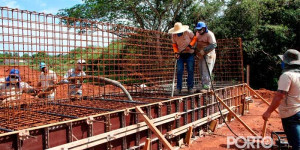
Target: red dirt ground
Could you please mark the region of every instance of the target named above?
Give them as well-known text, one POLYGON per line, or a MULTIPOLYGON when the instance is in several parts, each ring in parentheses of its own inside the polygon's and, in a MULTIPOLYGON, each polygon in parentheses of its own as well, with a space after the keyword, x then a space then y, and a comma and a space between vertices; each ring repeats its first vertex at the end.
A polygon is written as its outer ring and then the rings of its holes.
MULTIPOLYGON (((201 137, 194 141, 192 143, 189 147, 185 147, 180 150, 208 150, 227 149, 227 136, 234 136, 226 126, 225 123, 222 127, 215 130, 214 134, 208 135, 205 136, 205 138, 201 137)), ((268 106, 259 99, 256 98, 258 97, 253 97, 254 102, 250 104, 250 111, 240 118, 250 127, 250 128, 260 135, 261 135, 264 122, 264 121, 261 116, 264 113, 268 106)), ((272 131, 283 131, 281 121, 278 114, 275 112, 273 112, 267 124, 266 136, 270 136, 272 131)), ((235 120, 227 124, 229 124, 229 125, 235 133, 239 136, 253 136, 244 127, 244 126, 235 119, 235 120)), ((264 89, 259 89, 261 90, 256 90, 257 92, 270 102, 271 102, 275 92, 264 89)), ((228 149, 238 149, 237 147, 233 146, 232 146, 228 149)))

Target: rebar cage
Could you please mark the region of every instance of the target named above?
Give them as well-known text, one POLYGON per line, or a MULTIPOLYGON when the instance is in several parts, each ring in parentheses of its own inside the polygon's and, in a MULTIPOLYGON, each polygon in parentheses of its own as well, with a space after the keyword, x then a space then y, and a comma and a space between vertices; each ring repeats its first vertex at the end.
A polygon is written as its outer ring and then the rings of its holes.
MULTIPOLYGON (((163 32, 148 30, 121 25, 74 18, 70 18, 35 12, 1 7, 0 26, 0 80, 3 87, 11 83, 9 79, 12 69, 18 69, 20 73, 20 78, 23 83, 29 85, 24 88, 15 88, 14 94, 21 92, 18 97, 11 101, 2 100, 0 114, 2 131, 16 130, 39 125, 86 116, 123 108, 130 106, 155 102, 170 98, 171 89, 175 62, 170 35, 163 32), (70 83, 63 83, 64 77, 70 69, 78 67, 78 61, 86 61, 84 72, 89 78, 82 76, 75 79, 74 85, 82 86, 82 95, 74 101, 70 94, 70 83), (56 84, 49 92, 55 92, 54 99, 37 96, 36 91, 40 92, 46 90, 39 86, 39 82, 43 82, 41 78, 40 62, 45 62, 48 69, 53 71, 56 75, 56 84), (120 86, 113 85, 105 80, 99 79, 99 77, 116 81, 121 84, 132 95, 133 101, 130 101, 120 86)), ((214 70, 214 84, 219 86, 240 84, 244 82, 241 39, 217 39, 218 46, 216 50, 217 58, 214 70)), ((199 85, 200 77, 196 61, 195 72, 195 86, 199 85)), ((6 96, 2 89, 1 96, 6 96)))

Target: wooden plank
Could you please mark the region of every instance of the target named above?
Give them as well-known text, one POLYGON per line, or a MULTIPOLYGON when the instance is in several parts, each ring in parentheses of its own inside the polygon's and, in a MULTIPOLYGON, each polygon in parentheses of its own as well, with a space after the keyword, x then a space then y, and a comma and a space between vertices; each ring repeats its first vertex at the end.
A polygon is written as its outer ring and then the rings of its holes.
POLYGON ((216 120, 212 120, 210 124, 209 128, 213 133, 215 131, 217 124, 218 121, 216 120))
MULTIPOLYGON (((187 132, 189 127, 192 126, 195 128, 200 126, 208 122, 208 118, 212 119, 216 119, 220 117, 220 113, 218 112, 217 112, 213 114, 208 117, 204 117, 196 121, 180 127, 172 130, 166 133, 167 138, 171 138, 182 134, 187 132)), ((222 114, 225 115, 229 113, 225 108, 223 111, 222 109, 222 114)), ((235 107, 231 106, 232 109, 235 107)))
POLYGON ((230 122, 232 121, 232 114, 230 113, 228 113, 227 117, 227 121, 230 122))
MULTIPOLYGON (((265 103, 269 106, 270 106, 270 103, 268 102, 260 95, 254 90, 250 87, 248 86, 250 85, 245 84, 248 89, 256 95, 265 103)), ((278 112, 275 108, 275 112, 278 113, 278 112)))
POLYGON ((262 133, 262 137, 265 137, 266 131, 267 121, 264 121, 264 123, 262 133))
POLYGON ((191 143, 191 139, 192 135, 193 131, 192 133, 193 129, 193 126, 190 126, 185 138, 185 143, 189 146, 191 143))
POLYGON ((150 150, 150 146, 151 140, 150 138, 147 138, 145 144, 145 145, 143 149, 144 150, 150 150))
POLYGON ((174 149, 171 145, 165 138, 161 133, 156 127, 153 123, 153 121, 148 118, 143 111, 139 106, 137 106, 135 107, 138 112, 142 114, 141 115, 143 119, 149 127, 159 139, 160 140, 161 140, 164 146, 170 150, 173 150, 174 149))
POLYGON ((231 113, 232 113, 233 116, 247 129, 252 135, 257 136, 257 135, 248 125, 235 114, 230 108, 230 107, 227 106, 220 97, 219 97, 214 93, 215 96, 220 103, 231 113))
MULTIPOLYGON (((142 122, 140 123, 128 126, 108 132, 97 135, 90 137, 85 138, 80 140, 50 148, 48 150, 67 149, 87 149, 96 146, 100 144, 106 143, 108 141, 108 137, 110 137, 115 140, 116 139, 123 137, 125 137, 132 134, 146 130, 148 128, 145 122, 142 122)), ((180 114, 176 113, 173 113, 173 114, 168 115, 158 118, 153 119, 155 125, 161 125, 175 120, 175 116, 180 114)))

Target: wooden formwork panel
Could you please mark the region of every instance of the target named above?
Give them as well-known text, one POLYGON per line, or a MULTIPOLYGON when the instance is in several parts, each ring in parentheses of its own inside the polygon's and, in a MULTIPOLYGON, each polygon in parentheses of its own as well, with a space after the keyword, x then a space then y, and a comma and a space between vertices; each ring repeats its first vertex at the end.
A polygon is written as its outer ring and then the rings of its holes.
MULTIPOLYGON (((147 138, 154 140, 151 144, 151 149, 158 149, 163 147, 161 143, 153 133, 144 125, 143 121, 133 107, 126 109, 91 116, 94 120, 92 124, 88 124, 88 117, 80 118, 33 128, 28 128, 30 135, 27 140, 20 140, 18 136, 20 131, 16 131, 0 134, 0 149, 16 149, 20 148, 25 149, 29 148, 34 150, 37 149, 54 148, 87 139, 108 134, 105 141, 93 146, 96 149, 125 149, 142 147, 147 138), (129 110, 130 111, 128 115, 124 112, 129 110)), ((170 131, 176 130, 181 127, 189 124, 199 122, 199 126, 195 126, 194 135, 199 134, 198 131, 202 129, 206 130, 207 125, 210 121, 206 118, 218 114, 217 103, 211 95, 198 93, 196 94, 180 97, 177 98, 144 105, 139 105, 148 116, 150 118, 154 120, 162 134, 166 134, 170 131), (162 118, 179 113, 180 118, 173 117, 162 119, 162 118), (201 122, 201 118, 205 122, 201 122)), ((225 103, 229 106, 234 106, 237 113, 240 114, 239 109, 244 109, 242 101, 247 95, 243 84, 234 86, 221 88, 215 91, 218 96, 223 98, 225 103)), ((172 145, 175 146, 179 139, 183 138, 185 132, 180 131, 179 134, 168 140, 172 145)), ((220 106, 222 110, 224 110, 224 106, 220 106)))

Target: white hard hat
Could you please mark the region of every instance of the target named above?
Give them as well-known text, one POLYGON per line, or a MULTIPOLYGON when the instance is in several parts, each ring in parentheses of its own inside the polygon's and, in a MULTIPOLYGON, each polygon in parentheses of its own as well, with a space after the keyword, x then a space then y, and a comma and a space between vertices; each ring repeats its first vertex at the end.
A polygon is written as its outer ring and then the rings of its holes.
POLYGON ((78 61, 77 59, 77 64, 85 64, 87 62, 83 59, 79 59, 78 61))

